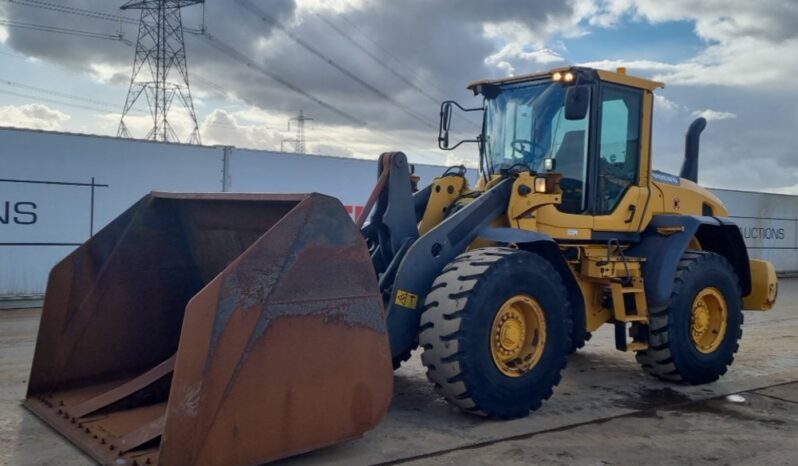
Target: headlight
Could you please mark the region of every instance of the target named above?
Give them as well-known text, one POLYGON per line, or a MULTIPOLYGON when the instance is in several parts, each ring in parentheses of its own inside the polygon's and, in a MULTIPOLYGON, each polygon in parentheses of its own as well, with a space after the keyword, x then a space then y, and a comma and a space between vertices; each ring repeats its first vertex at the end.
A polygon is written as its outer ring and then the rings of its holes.
POLYGON ((534 184, 535 192, 538 193, 546 193, 547 189, 547 182, 546 178, 542 177, 538 177, 534 179, 534 184))
POLYGON ((563 77, 564 82, 569 83, 573 81, 574 79, 574 74, 571 72, 566 72, 563 77))
POLYGON ((555 72, 554 74, 553 72, 552 79, 555 81, 560 81, 563 77, 562 73, 560 72, 555 72))

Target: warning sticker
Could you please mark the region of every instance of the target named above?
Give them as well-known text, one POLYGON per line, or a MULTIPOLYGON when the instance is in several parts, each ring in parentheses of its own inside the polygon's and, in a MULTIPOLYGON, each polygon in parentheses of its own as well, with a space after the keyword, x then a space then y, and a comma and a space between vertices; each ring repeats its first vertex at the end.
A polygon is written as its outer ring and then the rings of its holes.
POLYGON ((418 302, 418 296, 414 294, 404 290, 399 289, 396 295, 395 304, 411 309, 416 309, 418 302))

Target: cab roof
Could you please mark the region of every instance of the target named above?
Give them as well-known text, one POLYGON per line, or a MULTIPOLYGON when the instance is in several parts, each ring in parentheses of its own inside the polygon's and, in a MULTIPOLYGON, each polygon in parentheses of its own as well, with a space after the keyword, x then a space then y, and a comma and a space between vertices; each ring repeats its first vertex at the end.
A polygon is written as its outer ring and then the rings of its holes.
MULTIPOLYGON (((628 75, 627 76, 625 68, 619 68, 615 71, 594 69, 601 80, 637 88, 645 89, 651 91, 657 88, 664 88, 665 84, 661 82, 646 79, 628 75)), ((589 70, 592 68, 578 67, 560 67, 543 72, 539 72, 517 76, 495 79, 486 79, 471 82, 466 88, 473 91, 478 87, 485 84, 498 85, 511 84, 550 78, 556 72, 565 72, 576 69, 589 70)))

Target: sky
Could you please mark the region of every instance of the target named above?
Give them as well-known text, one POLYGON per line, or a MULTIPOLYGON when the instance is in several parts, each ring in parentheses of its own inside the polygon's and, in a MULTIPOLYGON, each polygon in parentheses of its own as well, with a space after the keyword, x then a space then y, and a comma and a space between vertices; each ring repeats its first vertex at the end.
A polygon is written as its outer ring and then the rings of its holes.
MULTIPOLYGON (((441 100, 454 99, 469 107, 482 104, 465 89, 469 81, 523 74, 568 65, 584 65, 611 70, 623 65, 632 74, 666 82, 666 88, 656 91, 653 144, 654 168, 677 174, 682 162, 685 131, 692 120, 701 115, 710 121, 701 143, 699 182, 710 187, 798 194, 798 89, 798 0, 207 0, 205 7, 193 6, 182 9, 184 27, 199 31, 204 21, 207 35, 185 34, 191 88, 203 144, 279 150, 283 140, 294 138, 287 122, 301 110, 314 120, 305 125, 309 153, 374 159, 383 151, 401 150, 417 163, 477 164, 477 147, 466 144, 453 153, 436 148, 438 112, 441 100)), ((118 10, 123 0, 0 0, 0 125, 115 136, 130 80, 139 12, 118 10), (52 32, 52 27, 92 33, 90 37, 52 32), (46 30, 17 27, 9 24, 45 26, 46 30)), ((140 104, 128 115, 127 124, 134 136, 143 137, 148 127, 146 108, 140 104)), ((478 131, 476 113, 452 121, 459 134, 474 135, 478 131)), ((176 109, 170 118, 182 139, 190 132, 187 116, 176 109)))

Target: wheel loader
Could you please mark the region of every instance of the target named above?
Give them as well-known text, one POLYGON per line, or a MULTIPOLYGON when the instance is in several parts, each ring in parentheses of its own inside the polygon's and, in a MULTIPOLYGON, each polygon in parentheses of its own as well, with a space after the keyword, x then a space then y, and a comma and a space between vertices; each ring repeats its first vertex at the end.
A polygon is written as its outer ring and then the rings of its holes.
POLYGON ((567 66, 539 74, 474 82, 468 87, 485 103, 471 110, 450 101, 442 103, 438 146, 446 151, 460 145, 449 140, 453 111, 483 112, 482 132, 474 139, 481 159, 477 182, 469 181, 464 167, 452 167, 420 190, 404 153, 385 153, 378 160, 376 185, 360 218, 353 222, 337 199, 319 194, 150 193, 53 268, 49 279, 25 406, 103 465, 255 465, 355 438, 375 426, 386 412, 392 395, 392 373, 418 346, 430 381, 440 395, 464 412, 503 420, 526 416, 552 395, 568 359, 601 325, 613 326, 617 350, 634 353, 643 370, 663 380, 696 385, 715 381, 727 371, 738 348, 744 309, 766 311, 776 303, 777 279, 771 263, 749 258, 739 230, 718 198, 698 185, 699 137, 707 122, 698 118, 687 131, 684 163, 679 176, 652 170, 651 135, 654 90, 663 84, 617 72, 567 66))

